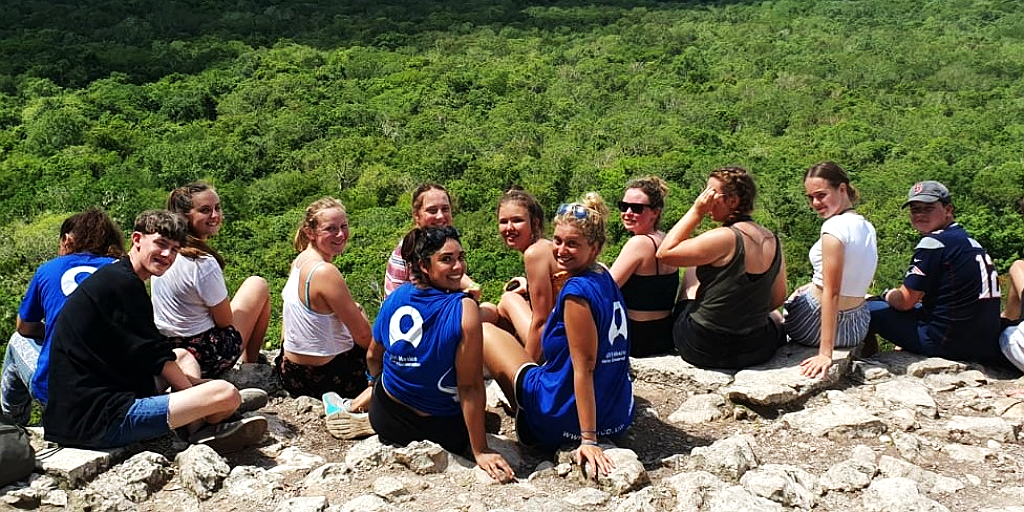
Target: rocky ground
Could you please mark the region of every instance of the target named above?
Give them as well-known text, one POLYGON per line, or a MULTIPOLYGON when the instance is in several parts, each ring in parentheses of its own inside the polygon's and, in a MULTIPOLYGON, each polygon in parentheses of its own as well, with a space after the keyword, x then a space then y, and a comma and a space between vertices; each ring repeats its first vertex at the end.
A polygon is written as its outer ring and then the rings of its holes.
MULTIPOLYGON (((1020 429, 1024 419, 1024 400, 1005 398, 1005 390, 1024 385, 1017 375, 960 363, 890 351, 864 360, 842 353, 826 379, 802 379, 794 366, 807 350, 785 346, 770 364, 737 373, 693 369, 674 356, 634 360, 637 420, 627 436, 607 448, 618 468, 596 482, 584 480, 568 453, 548 454, 518 447, 510 419, 502 412, 495 386, 489 388, 488 428, 491 442, 517 469, 518 482, 502 485, 493 482, 470 462, 427 442, 396 449, 381 445, 376 438, 344 442, 327 435, 318 400, 275 398, 261 413, 269 418, 272 432, 260 447, 222 457, 203 446, 192 447, 166 439, 136 447, 116 457, 124 461, 89 482, 70 482, 66 474, 36 474, 27 482, 1 490, 3 506, 37 510, 146 511, 367 511, 390 510, 478 512, 497 511, 758 511, 809 510, 1024 512, 1024 451, 1020 429)), ((238 385, 274 386, 251 368, 232 376, 238 385)))

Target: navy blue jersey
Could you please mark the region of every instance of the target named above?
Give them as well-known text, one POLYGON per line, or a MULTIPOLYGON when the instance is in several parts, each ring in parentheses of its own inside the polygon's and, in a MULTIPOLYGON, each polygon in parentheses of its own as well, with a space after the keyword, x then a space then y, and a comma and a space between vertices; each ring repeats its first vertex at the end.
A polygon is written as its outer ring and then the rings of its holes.
POLYGON ((1000 296, 996 270, 990 257, 979 243, 972 239, 958 223, 953 223, 946 228, 924 235, 915 249, 912 262, 905 276, 904 284, 907 288, 924 293, 922 307, 924 314, 923 334, 952 354, 971 354, 981 344, 987 346, 998 339, 1000 328, 1000 296))
POLYGON ((605 436, 620 434, 632 423, 633 405, 632 385, 629 379, 629 361, 630 345, 625 304, 618 287, 605 269, 595 271, 589 270, 568 280, 558 295, 555 305, 543 332, 542 345, 545 361, 543 365, 527 372, 523 380, 522 412, 531 432, 543 446, 555 447, 580 438, 579 418, 577 413, 572 364, 565 326, 564 308, 567 297, 578 297, 588 302, 596 327, 598 338, 597 362, 593 373, 598 435, 605 436))
POLYGON ((115 258, 88 253, 75 253, 58 257, 45 263, 38 268, 31 281, 19 309, 19 317, 25 322, 45 322, 45 335, 31 385, 32 395, 44 405, 48 401, 47 384, 49 369, 50 342, 52 338, 57 317, 67 299, 80 283, 90 276, 99 268, 115 261, 115 258))
POLYGON ((467 295, 461 292, 451 293, 432 288, 422 289, 411 283, 406 283, 390 294, 384 302, 374 323, 373 338, 385 348, 383 365, 382 384, 391 396, 412 408, 433 416, 451 416, 461 414, 458 398, 455 365, 456 351, 462 340, 462 301, 467 295))

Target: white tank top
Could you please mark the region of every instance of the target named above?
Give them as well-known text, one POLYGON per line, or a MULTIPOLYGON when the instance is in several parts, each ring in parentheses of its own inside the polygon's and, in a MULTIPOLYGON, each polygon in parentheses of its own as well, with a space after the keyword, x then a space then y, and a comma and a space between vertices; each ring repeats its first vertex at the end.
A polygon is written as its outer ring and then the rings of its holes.
POLYGON ((318 262, 308 273, 303 290, 304 302, 299 299, 300 283, 300 267, 293 266, 286 284, 282 292, 283 306, 283 342, 284 350, 296 354, 316 356, 331 356, 346 352, 353 347, 353 339, 346 325, 334 314, 325 314, 314 311, 309 306, 309 285, 314 272, 325 262, 318 262))

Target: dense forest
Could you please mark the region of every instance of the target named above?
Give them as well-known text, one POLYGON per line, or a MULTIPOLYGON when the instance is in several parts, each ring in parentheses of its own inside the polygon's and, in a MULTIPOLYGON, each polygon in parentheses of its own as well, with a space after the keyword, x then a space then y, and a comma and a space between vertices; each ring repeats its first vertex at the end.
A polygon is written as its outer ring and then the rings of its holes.
MULTIPOLYGON (((1024 11, 1015 0, 652 1, 402 0, 243 0, 89 1, 28 0, 5 4, 0 33, 0 320, 11 332, 18 304, 34 268, 57 253, 57 226, 67 214, 100 204, 126 229, 140 210, 162 206, 169 190, 194 179, 208 180, 219 189, 228 221, 212 244, 226 256, 231 290, 252 273, 272 282, 275 320, 267 344, 279 344, 280 290, 295 252, 290 243, 304 206, 321 195, 335 195, 347 205, 353 232, 347 252, 336 261, 358 300, 376 312, 385 259, 411 222, 409 190, 422 181, 443 182, 458 200, 455 223, 464 233, 472 276, 484 285, 485 298, 496 299, 502 281, 522 271, 519 254, 504 250, 496 232, 495 203, 503 188, 517 183, 537 195, 548 210, 591 189, 614 202, 629 177, 653 172, 673 184, 664 222, 672 223, 688 208, 712 168, 729 164, 747 166, 759 181, 758 220, 781 234, 793 287, 810 279, 807 251, 821 224, 805 201, 801 180, 805 167, 828 158, 848 167, 863 196, 860 209, 878 229, 880 258, 875 290, 898 284, 917 238, 900 207, 911 184, 920 179, 939 179, 952 189, 959 219, 1004 269, 1021 254, 1024 220, 1017 210, 1024 179, 1024 11)), ((614 216, 603 261, 612 262, 627 234, 614 216)))

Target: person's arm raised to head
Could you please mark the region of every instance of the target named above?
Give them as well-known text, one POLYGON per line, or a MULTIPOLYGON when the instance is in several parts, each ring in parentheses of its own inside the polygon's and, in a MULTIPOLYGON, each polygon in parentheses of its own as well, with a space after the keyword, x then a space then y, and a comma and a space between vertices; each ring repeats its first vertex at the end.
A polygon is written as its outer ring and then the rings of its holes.
POLYGON ((541 340, 544 326, 553 308, 555 299, 551 281, 551 255, 544 244, 537 243, 529 247, 524 253, 524 263, 528 290, 530 298, 531 320, 524 346, 528 356, 535 362, 540 360, 542 353, 542 345, 541 340))
POLYGON ((577 463, 589 465, 592 477, 596 478, 598 471, 605 476, 615 467, 597 443, 597 427, 596 394, 594 382, 594 372, 597 364, 599 335, 589 302, 579 297, 570 296, 565 299, 564 310, 564 320, 573 370, 573 383, 581 436, 580 444, 575 455, 577 463))
POLYGON ((332 264, 318 266, 311 281, 309 293, 311 297, 320 297, 337 317, 346 325, 356 344, 365 349, 370 345, 372 335, 369 321, 359 306, 354 300, 340 271, 332 264))
POLYGON ((470 440, 471 449, 478 465, 494 479, 500 481, 508 481, 514 477, 514 472, 502 456, 489 448, 486 437, 484 414, 486 401, 486 396, 483 385, 482 365, 482 328, 479 317, 479 307, 472 298, 462 298, 462 339, 457 349, 455 365, 459 399, 470 440))
POLYGON ((728 259, 735 250, 734 237, 730 230, 722 228, 713 229, 695 238, 690 238, 703 217, 710 212, 716 199, 716 192, 709 187, 702 191, 686 214, 676 223, 666 236, 656 253, 656 257, 666 264, 678 267, 691 267, 712 264, 728 259))

